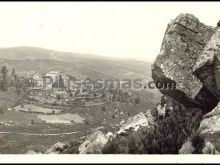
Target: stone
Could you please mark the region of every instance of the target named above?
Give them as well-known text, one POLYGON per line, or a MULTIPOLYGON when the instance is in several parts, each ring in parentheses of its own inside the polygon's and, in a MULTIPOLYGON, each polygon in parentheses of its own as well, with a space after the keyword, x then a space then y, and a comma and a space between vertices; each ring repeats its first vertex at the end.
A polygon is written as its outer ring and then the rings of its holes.
POLYGON ((46 154, 59 154, 65 150, 67 146, 66 144, 59 142, 57 142, 57 143, 51 146, 45 153, 46 154))
POLYGON ((102 149, 108 141, 110 139, 107 136, 100 131, 96 131, 96 132, 89 136, 79 147, 79 154, 100 154, 102 153, 102 149))
POLYGON ((187 107, 199 107, 206 112, 208 112, 215 107, 218 101, 217 97, 213 92, 213 88, 206 84, 209 80, 213 82, 213 71, 211 68, 207 70, 202 72, 198 72, 195 66, 200 66, 197 62, 201 55, 204 49, 209 42, 213 35, 215 29, 202 23, 194 16, 190 14, 181 14, 169 23, 164 36, 160 52, 152 66, 152 78, 156 83, 161 82, 167 82, 176 84, 176 89, 160 89, 161 93, 162 93, 173 98, 183 105, 187 107))
POLYGON ((204 146, 202 150, 202 153, 205 154, 219 154, 219 153, 216 149, 216 148, 210 141, 206 141, 204 146))
MULTIPOLYGON (((220 137, 219 139, 220 131, 220 114, 216 113, 215 112, 215 111, 219 111, 220 106, 217 106, 209 115, 205 115, 203 120, 201 121, 200 126, 198 131, 200 134, 200 136, 204 137, 205 141, 212 143, 217 151, 220 151, 220 137)), ((210 148, 209 146, 208 148, 210 148)))
POLYGON ((127 122, 122 125, 117 133, 118 134, 124 133, 125 132, 130 129, 134 129, 134 131, 137 131, 141 126, 145 127, 149 126, 148 120, 144 113, 142 112, 133 117, 129 117, 127 121, 127 122))
POLYGON ((182 146, 180 150, 179 149, 179 154, 194 154, 192 153, 196 150, 195 149, 192 145, 192 144, 190 140, 187 140, 182 146))
MULTIPOLYGON (((214 62, 214 58, 216 55, 216 53, 220 54, 220 28, 217 28, 211 38, 202 52, 199 56, 195 65, 193 69, 194 74, 197 76, 202 83, 214 96, 219 97, 220 94, 218 93, 217 92, 217 87, 216 85, 214 71, 215 73, 214 62)), ((218 57, 219 59, 219 56, 218 57)))
POLYGON ((27 154, 39 154, 34 151, 31 150, 26 153, 27 154))

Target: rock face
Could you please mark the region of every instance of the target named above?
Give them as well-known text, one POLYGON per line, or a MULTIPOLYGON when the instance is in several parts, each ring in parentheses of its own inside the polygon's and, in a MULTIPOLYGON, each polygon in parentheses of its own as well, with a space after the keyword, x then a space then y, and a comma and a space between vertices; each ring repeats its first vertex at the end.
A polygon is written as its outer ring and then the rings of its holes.
POLYGON ((200 132, 200 136, 203 136, 206 140, 207 141, 211 142, 215 147, 217 151, 220 151, 220 137, 219 139, 220 133, 220 115, 211 115, 213 116, 208 116, 203 119, 200 125, 199 132, 200 132))
POLYGON ((136 115, 137 116, 131 117, 129 118, 126 123, 123 124, 120 129, 117 133, 117 134, 121 134, 122 133, 127 131, 125 130, 128 130, 132 128, 132 130, 133 128, 135 132, 136 131, 138 130, 140 126, 149 126, 148 118, 146 117, 144 113, 140 113, 136 115))
MULTIPOLYGON (((205 142, 201 152, 203 154, 219 154, 219 153, 215 146, 209 141, 205 140, 205 142)), ((184 143, 179 151, 179 154, 194 154, 194 152, 196 149, 192 146, 192 142, 189 140, 184 143)))
MULTIPOLYGON (((195 65, 193 69, 194 73, 200 80, 207 89, 215 96, 220 96, 220 92, 219 94, 216 89, 215 77, 214 73, 216 68, 214 68, 214 62, 217 60, 214 60, 215 54, 218 53, 219 53, 220 45, 220 28, 216 28, 214 33, 211 38, 202 52, 199 56, 195 65)), ((219 58, 218 54, 216 57, 218 56, 219 58)))
POLYGON ((164 94, 169 96, 175 99, 187 107, 199 107, 205 111, 209 111, 215 107, 218 101, 216 94, 212 91, 215 91, 216 87, 214 83, 212 60, 209 60, 208 65, 203 65, 202 62, 197 62, 202 60, 202 53, 206 47, 206 46, 210 41, 215 29, 204 24, 200 22, 197 18, 190 14, 180 14, 178 17, 169 23, 163 40, 161 50, 154 63, 152 66, 152 77, 155 82, 172 82, 176 83, 176 90, 169 90, 161 89, 160 91, 164 94), (202 68, 201 66, 206 66, 202 68), (201 68, 200 70, 197 68, 201 68))
MULTIPOLYGON (((198 131, 200 136, 204 137, 205 143, 202 153, 209 154, 219 154, 220 148, 220 103, 218 103, 220 96, 220 91, 218 91, 215 77, 220 75, 214 74, 218 68, 215 65, 217 61, 216 58, 220 58, 220 34, 220 27, 213 28, 202 23, 195 17, 190 14, 180 14, 177 18, 170 22, 165 33, 160 52, 152 66, 152 77, 156 83, 161 82, 172 82, 176 84, 176 89, 160 89, 161 93, 174 99, 185 106, 191 108, 195 107, 197 109, 202 110, 205 115, 201 123, 198 131)), ((194 149, 190 142, 186 142, 181 148, 180 153, 192 153, 194 149)))
POLYGON ((108 141, 109 140, 107 136, 102 133, 101 131, 98 131, 88 137, 79 147, 79 153, 82 154, 99 154, 97 153, 101 154, 102 153, 101 151, 104 146, 108 141))

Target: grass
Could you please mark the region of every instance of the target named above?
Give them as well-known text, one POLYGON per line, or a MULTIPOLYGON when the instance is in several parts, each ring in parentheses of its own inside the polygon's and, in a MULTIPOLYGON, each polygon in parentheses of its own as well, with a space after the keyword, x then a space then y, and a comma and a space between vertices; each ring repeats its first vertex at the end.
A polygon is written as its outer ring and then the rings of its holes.
POLYGON ((58 115, 38 115, 38 118, 46 122, 47 123, 62 123, 60 124, 64 123, 69 124, 73 123, 77 123, 80 124, 84 122, 84 119, 80 116, 77 114, 62 114, 58 115))
POLYGON ((0 134, 0 153, 5 154, 23 154, 30 150, 44 152, 52 145, 58 142, 69 143, 81 137, 86 135, 91 134, 92 128, 97 126, 91 125, 90 126, 83 124, 74 124, 70 125, 60 124, 56 124, 38 123, 40 124, 36 124, 9 126, 0 126, 0 130, 3 132, 13 132, 9 134, 0 134), (44 136, 40 134, 54 134, 61 133, 74 132, 74 131, 78 133, 68 135, 64 134, 49 136, 44 136), (20 133, 31 133, 35 135, 30 135, 18 134, 20 133))
MULTIPOLYGON (((136 106, 132 104, 126 103, 108 103, 101 105, 97 105, 89 107, 74 107, 68 110, 61 111, 61 114, 77 114, 85 119, 85 123, 60 124, 56 124, 46 123, 38 118, 38 114, 32 113, 23 112, 15 111, 7 111, 0 115, 0 121, 8 122, 12 121, 13 125, 11 126, 0 125, 0 132, 12 132, 7 134, 0 134, 0 153, 5 154, 21 154, 26 153, 31 150, 42 152, 46 151, 49 147, 57 142, 69 143, 82 137, 85 137, 96 131, 98 127, 105 133, 109 132, 109 131, 113 132, 118 130, 120 126, 119 123, 123 120, 127 120, 129 116, 133 116, 139 113, 147 110, 154 107, 154 103, 143 100, 149 97, 144 91, 140 96, 142 101, 141 104, 136 106), (64 135, 47 136, 35 135, 28 135, 20 134, 18 133, 41 134, 49 134, 66 133, 68 132, 77 132, 76 134, 64 135), (120 110, 124 114, 116 114, 115 109, 120 110), (30 121, 34 121, 33 123, 30 121)), ((9 89, 9 91, 5 92, 0 92, 0 106, 5 104, 7 108, 12 106, 19 102, 22 96, 18 96, 14 93, 13 89, 9 89)))
POLYGON ((15 91, 15 88, 8 88, 8 91, 0 91, 0 107, 3 106, 5 106, 7 108, 13 106, 17 103, 22 99, 22 93, 21 95, 17 95, 15 91))
POLYGON ((22 111, 31 112, 42 113, 46 114, 48 113, 52 113, 54 112, 56 114, 60 112, 61 112, 61 110, 55 109, 44 108, 39 106, 37 106, 33 104, 24 104, 24 108, 21 107, 21 105, 19 105, 13 108, 17 111, 22 111))
POLYGON ((31 124, 31 120, 33 120, 38 123, 39 122, 41 122, 41 120, 39 120, 36 114, 26 113, 19 112, 13 111, 5 111, 4 114, 0 114, 0 121, 6 122, 11 121, 15 125, 27 125, 31 124))

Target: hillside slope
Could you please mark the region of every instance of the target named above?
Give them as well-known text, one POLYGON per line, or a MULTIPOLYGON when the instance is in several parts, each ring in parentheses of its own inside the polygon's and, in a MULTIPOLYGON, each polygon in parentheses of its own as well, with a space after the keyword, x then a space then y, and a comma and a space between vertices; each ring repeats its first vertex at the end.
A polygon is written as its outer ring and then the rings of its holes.
POLYGON ((107 78, 122 79, 126 78, 131 79, 151 79, 151 64, 146 62, 139 61, 126 59, 116 59, 107 57, 91 55, 56 51, 47 49, 32 47, 16 47, 12 48, 0 48, 0 66, 5 65, 10 68, 15 67, 17 71, 22 72, 31 70, 41 72, 46 72, 50 70, 59 70, 80 78, 89 77, 98 79, 107 78))

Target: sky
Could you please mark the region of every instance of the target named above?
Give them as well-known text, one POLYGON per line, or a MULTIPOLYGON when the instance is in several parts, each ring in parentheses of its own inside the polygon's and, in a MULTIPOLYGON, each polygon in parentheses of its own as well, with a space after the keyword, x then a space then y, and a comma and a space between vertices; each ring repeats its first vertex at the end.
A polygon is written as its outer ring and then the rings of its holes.
POLYGON ((168 23, 181 13, 190 13, 195 15, 201 22, 214 27, 220 19, 220 2, 0 2, 0 47, 6 47, 29 46, 40 47, 62 51, 93 54, 104 56, 126 58, 130 58, 147 61, 153 61, 159 53, 163 37, 168 23))

